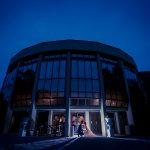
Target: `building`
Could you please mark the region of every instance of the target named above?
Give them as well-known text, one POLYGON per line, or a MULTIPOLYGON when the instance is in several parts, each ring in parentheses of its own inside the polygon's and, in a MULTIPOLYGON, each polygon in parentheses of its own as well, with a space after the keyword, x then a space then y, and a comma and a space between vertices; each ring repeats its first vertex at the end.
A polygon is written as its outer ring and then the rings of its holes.
POLYGON ((140 89, 139 82, 137 75, 137 68, 133 58, 121 50, 117 48, 97 42, 76 40, 61 40, 59 41, 45 42, 23 49, 11 59, 2 89, 3 98, 8 103, 3 132, 6 133, 15 133, 24 134, 23 129, 28 134, 52 134, 54 131, 59 130, 58 134, 68 136, 73 136, 76 134, 78 125, 83 120, 86 122, 87 126, 94 134, 106 136, 107 132, 105 121, 106 116, 111 119, 112 127, 114 130, 114 134, 119 135, 124 135, 131 134, 132 130, 134 133, 134 110, 131 109, 133 101, 133 109, 134 107, 134 102, 137 102, 137 91, 140 89), (42 126, 50 126, 48 127, 43 130, 42 126))
POLYGON ((139 76, 141 80, 144 91, 145 97, 146 97, 145 102, 146 104, 150 103, 150 85, 149 87, 150 83, 150 71, 142 71, 144 72, 139 72, 139 76))
MULTIPOLYGON (((150 112, 150 108, 149 110, 150 106, 150 71, 142 71, 144 72, 139 72, 139 76, 141 81, 142 89, 145 91, 143 91, 145 98, 144 100, 143 98, 143 104, 142 106, 144 107, 140 107, 141 112, 143 117, 142 116, 143 120, 142 121, 140 120, 139 122, 143 122, 142 123, 141 128, 144 129, 142 134, 146 136, 150 136, 150 118, 149 116, 150 112)), ((139 124, 141 123, 137 123, 139 124)))

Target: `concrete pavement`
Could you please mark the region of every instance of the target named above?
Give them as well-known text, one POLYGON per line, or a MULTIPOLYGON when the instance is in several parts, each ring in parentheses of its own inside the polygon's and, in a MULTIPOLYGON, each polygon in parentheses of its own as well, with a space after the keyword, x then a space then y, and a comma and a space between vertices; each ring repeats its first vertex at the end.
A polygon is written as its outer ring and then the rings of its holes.
POLYGON ((23 138, 22 140, 18 141, 16 137, 16 141, 12 141, 11 145, 7 144, 7 148, 5 145, 5 148, 0 147, 0 150, 3 149, 3 148, 19 150, 35 150, 33 149, 40 150, 150 150, 150 140, 142 138, 143 139, 131 138, 118 138, 114 137, 110 138, 102 137, 85 137, 75 138, 67 137, 54 139, 46 137, 44 138, 40 137, 33 138, 35 137, 32 137, 28 138, 23 138))
POLYGON ((59 149, 59 148, 64 146, 64 145, 68 143, 74 139, 76 138, 63 137, 65 138, 53 139, 40 141, 28 143, 15 144, 13 148, 13 149, 18 150, 41 150, 45 149, 43 150, 48 149, 59 149))
POLYGON ((136 139, 118 138, 114 138, 96 137, 83 137, 76 140, 72 143, 69 144, 62 147, 61 150, 150 150, 150 141, 146 140, 136 139))

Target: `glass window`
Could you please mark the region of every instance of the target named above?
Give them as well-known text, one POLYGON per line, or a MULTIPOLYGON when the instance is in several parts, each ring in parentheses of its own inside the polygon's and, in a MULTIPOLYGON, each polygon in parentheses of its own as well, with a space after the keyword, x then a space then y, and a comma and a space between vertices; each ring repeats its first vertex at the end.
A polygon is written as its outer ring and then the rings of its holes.
POLYGON ((91 73, 92 75, 91 70, 91 65, 90 61, 85 61, 85 78, 91 78, 91 73))
POLYGON ((58 91, 64 91, 65 89, 65 80, 63 79, 59 79, 58 82, 58 91))
POLYGON ((93 98, 99 98, 100 97, 99 93, 93 93, 93 98))
POLYGON ((79 99, 79 104, 77 105, 81 106, 84 106, 85 104, 85 99, 79 99))
POLYGON ((102 62, 102 71, 104 82, 105 93, 106 101, 106 106, 117 107, 118 107, 117 102, 118 101, 122 101, 127 102, 126 90, 125 87, 123 75, 120 67, 117 63, 113 62, 107 62, 109 61, 105 62, 106 61, 102 62), (118 95, 119 93, 119 97, 118 95))
MULTIPOLYGON (((30 61, 24 61, 26 62, 22 62, 19 67, 17 77, 15 81, 15 88, 14 86, 15 91, 13 93, 13 106, 16 107, 25 107, 30 105, 31 104, 32 92, 34 85, 35 76, 35 72, 37 64, 37 63, 35 60, 34 62, 30 61)), ((43 88, 43 82, 40 82, 39 86, 38 84, 38 89, 42 90, 43 88)), ((12 82, 11 79, 10 81, 12 82)))
POLYGON ((88 92, 92 92, 92 80, 91 79, 87 79, 86 82, 86 91, 88 92))
POLYGON ((51 105, 57 105, 57 99, 53 98, 54 99, 51 99, 50 103, 51 101, 51 105))
POLYGON ((45 78, 46 69, 47 63, 48 62, 42 62, 41 64, 40 77, 41 78, 45 78))
POLYGON ((99 80, 93 80, 93 92, 99 92, 99 80))
POLYGON ((59 76, 59 61, 54 61, 53 68, 53 78, 58 78, 59 76))
POLYGON ((79 97, 84 98, 85 98, 85 92, 79 92, 79 97))
POLYGON ((74 60, 72 61, 72 65, 71 70, 72 68, 71 74, 72 78, 77 78, 78 76, 78 62, 74 60))
POLYGON ((72 79, 71 88, 72 91, 78 91, 78 79, 72 79))
POLYGON ((77 106, 78 104, 78 100, 76 99, 71 99, 71 105, 73 106, 77 106))
POLYGON ((60 61, 60 70, 59 77, 61 78, 65 78, 65 68, 66 64, 65 60, 61 60, 63 61, 60 61))
MULTIPOLYGON (((90 57, 90 55, 85 55, 87 56, 80 54, 81 55, 75 54, 77 55, 73 55, 72 59, 71 82, 71 97, 76 97, 84 99, 89 98, 99 98, 100 94, 99 95, 99 91, 100 93, 99 86, 98 74, 97 61, 93 59, 95 59, 95 57, 90 57), (76 94, 75 92, 76 90, 76 94)), ((85 105, 86 105, 86 103, 82 104, 85 105)))
POLYGON ((32 64, 32 70, 36 71, 36 67, 37 65, 36 64, 32 64))
POLYGON ((44 90, 46 91, 50 91, 51 80, 46 80, 44 86, 44 90))
POLYGON ((38 90, 43 90, 44 88, 44 80, 39 80, 38 85, 38 90))
POLYGON ((78 97, 78 92, 71 92, 71 97, 78 97))
MULTIPOLYGON (((134 110, 139 111, 139 106, 144 105, 143 103, 145 102, 140 100, 145 98, 144 97, 143 92, 142 92, 140 87, 139 82, 137 79, 137 77, 136 72, 134 68, 125 67, 125 75, 127 79, 128 86, 130 93, 130 97, 132 104, 131 102, 133 109, 134 110)), ((121 105, 125 106, 127 105, 123 104, 121 105)))
POLYGON ((58 97, 64 97, 64 92, 58 92, 58 97))
POLYGON ((88 92, 86 92, 86 97, 88 98, 92 98, 93 96, 93 94, 88 92))
POLYGON ((57 91, 58 79, 52 79, 51 84, 51 91, 57 91))
POLYGON ((79 79, 79 84, 78 82, 79 86, 79 91, 85 91, 85 80, 83 79, 79 79))
POLYGON ((85 77, 84 72, 84 61, 79 61, 79 78, 84 78, 85 77))
POLYGON ((93 79, 97 79, 98 77, 98 72, 97 63, 95 62, 91 62, 92 66, 92 77, 93 79))
POLYGON ((90 105, 97 106, 99 105, 99 99, 91 99, 90 101, 90 105))
POLYGON ((52 75, 52 71, 53 67, 52 69, 53 65, 53 63, 54 62, 50 61, 48 62, 47 63, 47 69, 46 74, 46 78, 50 78, 52 75))
POLYGON ((64 98, 58 98, 57 101, 57 105, 65 106, 65 103, 64 98))
POLYGON ((56 98, 57 96, 57 92, 55 91, 51 91, 51 98, 56 98))
POLYGON ((42 63, 41 64, 40 79, 38 83, 39 88, 42 89, 43 89, 43 94, 49 95, 49 100, 47 96, 42 98, 40 98, 41 100, 39 100, 39 91, 40 92, 39 90, 37 94, 38 96, 37 101, 37 105, 63 105, 65 104, 64 100, 65 82, 65 77, 66 63, 65 56, 62 61, 61 59, 61 55, 55 55, 54 57, 52 56, 48 57, 44 57, 45 61, 44 59, 42 63), (42 100, 45 103, 41 103, 41 101, 42 100), (44 81, 44 85, 43 83, 44 81), (42 79, 44 80, 41 80, 42 79))

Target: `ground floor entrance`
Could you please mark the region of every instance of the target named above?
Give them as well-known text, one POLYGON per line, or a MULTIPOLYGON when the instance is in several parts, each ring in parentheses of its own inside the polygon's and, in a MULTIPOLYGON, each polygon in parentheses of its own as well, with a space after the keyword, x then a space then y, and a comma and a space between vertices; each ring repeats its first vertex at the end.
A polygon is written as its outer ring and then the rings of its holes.
POLYGON ((9 129, 9 132, 20 135, 20 136, 24 136, 26 135, 27 125, 29 117, 29 113, 25 111, 21 111, 19 112, 15 111, 15 113, 14 111, 11 119, 11 125, 9 129))
POLYGON ((36 123, 35 134, 38 136, 44 135, 59 136, 65 136, 65 111, 61 110, 63 111, 56 110, 44 111, 39 110, 37 113, 36 119, 36 123))
MULTIPOLYGON (((90 136, 95 135, 102 136, 102 129, 105 128, 107 133, 109 129, 111 133, 112 131, 112 136, 119 135, 126 135, 128 131, 128 125, 127 116, 125 111, 108 111, 107 110, 106 115, 104 120, 102 120, 102 115, 100 110, 98 109, 71 109, 69 110, 69 114, 67 117, 67 111, 64 109, 49 109, 47 110, 37 109, 35 115, 35 120, 34 135, 39 136, 47 135, 52 136, 78 136, 79 128, 80 125, 83 124, 85 128, 85 135, 90 136), (65 134, 68 130, 70 131, 68 135, 65 134), (108 122, 106 121, 109 120, 108 122)), ((15 111, 12 116, 12 120, 10 128, 10 132, 16 133, 24 137, 27 132, 26 129, 29 129, 26 127, 29 119, 29 113, 24 111, 15 111)))
MULTIPOLYGON (((42 135, 47 135, 47 134, 55 136, 65 136, 66 111, 64 110, 49 110, 45 111, 41 110, 38 110, 36 117, 36 121, 35 134, 39 136, 42 135)), ((98 110, 93 111, 91 110, 85 110, 73 109, 75 110, 70 110, 69 126, 70 128, 70 136, 76 136, 78 135, 78 131, 79 125, 83 122, 86 126, 86 127, 90 132, 91 133, 98 135, 101 135, 101 122, 100 111, 98 110)))
POLYGON ((114 135, 124 135, 128 134, 129 130, 128 132, 128 124, 126 112, 122 111, 117 112, 109 111, 106 113, 106 115, 109 119, 110 120, 109 122, 112 134, 112 135, 116 136, 114 135))
POLYGON ((89 118, 90 124, 90 128, 93 133, 97 135, 101 135, 101 121, 100 112, 89 112, 89 118))
POLYGON ((92 134, 99 135, 103 134, 101 132, 101 122, 100 111, 96 111, 86 110, 85 111, 81 110, 71 110, 71 136, 75 136, 78 135, 78 129, 80 124, 83 123, 86 127, 85 131, 86 130, 88 130, 88 133, 86 134, 92 134))

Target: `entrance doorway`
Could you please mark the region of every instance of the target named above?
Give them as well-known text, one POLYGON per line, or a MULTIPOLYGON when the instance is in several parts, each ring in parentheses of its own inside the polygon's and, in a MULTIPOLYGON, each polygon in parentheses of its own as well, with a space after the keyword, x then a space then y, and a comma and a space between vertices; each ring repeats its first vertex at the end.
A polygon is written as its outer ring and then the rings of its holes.
POLYGON ((114 134, 118 134, 117 123, 117 118, 116 120, 114 112, 108 112, 107 115, 109 119, 110 117, 111 123, 111 130, 113 133, 114 134))
POLYGON ((46 135, 47 134, 48 122, 48 116, 49 112, 48 111, 44 111, 42 112, 38 112, 36 124, 37 124, 36 128, 38 129, 36 129, 37 133, 35 134, 40 135, 46 135))
POLYGON ((86 111, 78 110, 73 110, 75 111, 71 111, 71 136, 77 136, 78 134, 78 128, 82 121, 83 121, 83 122, 86 126, 87 128, 85 129, 87 129, 85 133, 85 136, 88 136, 101 135, 101 121, 100 112, 96 111, 95 112, 90 110, 84 110, 86 111))
POLYGON ((63 112, 53 112, 52 120, 52 124, 51 128, 52 126, 51 130, 52 128, 51 133, 52 133, 56 135, 57 136, 65 136, 65 113, 63 112))
POLYGON ((71 112, 71 136, 75 136, 78 135, 78 128, 82 121, 86 122, 85 117, 85 112, 71 112))
POLYGON ((47 135, 54 136, 52 137, 59 136, 65 136, 65 112, 49 111, 39 111, 37 115, 36 126, 36 135, 40 136, 47 135))
POLYGON ((125 127, 126 125, 127 127, 127 119, 126 112, 107 112, 108 119, 109 117, 112 121, 112 129, 114 133, 114 134, 119 135, 117 134, 121 135, 125 135, 126 134, 125 127))
POLYGON ((90 122, 89 120, 90 124, 90 128, 93 133, 97 135, 101 135, 101 124, 100 113, 98 112, 89 112, 89 118, 90 122))
POLYGON ((126 129, 124 128, 128 125, 126 112, 120 112, 118 113, 119 119, 120 129, 120 133, 123 135, 127 134, 126 133, 126 129))
POLYGON ((18 133, 24 130, 27 130, 25 129, 28 121, 28 116, 29 118, 28 114, 29 113, 24 111, 20 112, 22 111, 18 112, 17 111, 13 113, 13 117, 12 118, 10 131, 11 133, 20 134, 18 133))

